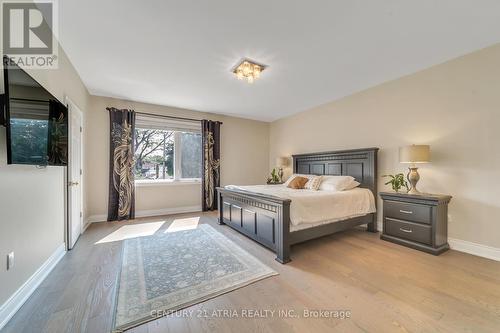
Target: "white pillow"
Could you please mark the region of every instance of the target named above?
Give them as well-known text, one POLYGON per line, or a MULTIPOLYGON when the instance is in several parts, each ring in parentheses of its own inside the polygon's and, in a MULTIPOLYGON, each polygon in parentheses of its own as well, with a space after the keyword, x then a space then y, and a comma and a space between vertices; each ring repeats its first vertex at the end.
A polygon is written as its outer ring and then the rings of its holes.
POLYGON ((322 180, 322 176, 315 176, 309 179, 309 180, 304 187, 306 189, 315 190, 316 192, 319 188, 321 184, 322 180))
POLYGON ((323 176, 323 180, 320 185, 319 190, 341 191, 342 191, 349 187, 353 181, 355 181, 354 177, 348 176, 323 176))
POLYGON ((353 189, 359 186, 360 185, 361 185, 360 183, 355 180, 353 180, 350 185, 345 188, 344 191, 353 189))

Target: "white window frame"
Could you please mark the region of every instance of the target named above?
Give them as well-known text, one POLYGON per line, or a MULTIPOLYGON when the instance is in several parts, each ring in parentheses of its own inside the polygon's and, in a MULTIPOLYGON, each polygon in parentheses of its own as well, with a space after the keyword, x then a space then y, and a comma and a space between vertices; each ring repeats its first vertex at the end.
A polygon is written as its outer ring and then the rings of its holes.
MULTIPOLYGON (((135 185, 139 187, 146 186, 157 186, 186 185, 201 184, 201 178, 181 178, 181 171, 182 151, 181 146, 182 138, 181 133, 183 132, 182 128, 179 128, 179 122, 176 122, 175 129, 170 129, 167 122, 167 124, 161 128, 150 128, 147 126, 135 126, 139 129, 157 129, 174 132, 174 161, 173 166, 174 168, 173 179, 143 179, 135 180, 135 185)), ((198 131, 192 131, 192 124, 184 132, 191 132, 198 133, 198 131)), ((148 119, 149 117, 142 118, 150 121, 157 120, 157 118, 148 119)), ((200 129, 199 133, 201 133, 201 124, 200 129)))

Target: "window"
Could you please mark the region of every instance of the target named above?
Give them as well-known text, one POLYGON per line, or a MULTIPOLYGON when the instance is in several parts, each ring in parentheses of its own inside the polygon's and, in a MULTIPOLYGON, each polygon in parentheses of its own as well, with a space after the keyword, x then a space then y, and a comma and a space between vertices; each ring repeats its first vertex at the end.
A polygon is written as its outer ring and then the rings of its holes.
POLYGON ((183 132, 180 135, 180 153, 181 157, 180 160, 181 168, 180 166, 181 175, 180 173, 181 178, 201 178, 202 168, 202 156, 201 133, 183 132))
POLYGON ((201 179, 202 165, 202 150, 200 124, 192 122, 186 122, 157 117, 137 115, 135 134, 135 164, 134 171, 136 180, 172 180, 201 179))

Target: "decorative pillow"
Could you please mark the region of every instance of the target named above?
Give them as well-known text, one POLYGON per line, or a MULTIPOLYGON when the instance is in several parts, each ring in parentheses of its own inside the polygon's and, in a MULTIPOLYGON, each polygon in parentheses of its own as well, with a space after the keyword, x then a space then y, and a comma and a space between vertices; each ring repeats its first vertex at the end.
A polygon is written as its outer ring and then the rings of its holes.
POLYGON ((323 176, 323 180, 319 188, 320 190, 341 191, 342 191, 349 187, 353 181, 355 181, 354 177, 348 176, 323 176))
POLYGON ((291 180, 287 186, 288 188, 297 189, 304 189, 304 187, 309 180, 308 178, 300 176, 296 176, 291 180))
POLYGON ((293 174, 285 181, 284 186, 288 186, 288 185, 294 178, 298 176, 303 177, 308 179, 308 180, 314 177, 314 175, 298 174, 293 174))
POLYGON ((319 188, 321 184, 322 180, 322 176, 315 176, 311 178, 310 178, 306 184, 304 189, 308 189, 317 191, 319 188))

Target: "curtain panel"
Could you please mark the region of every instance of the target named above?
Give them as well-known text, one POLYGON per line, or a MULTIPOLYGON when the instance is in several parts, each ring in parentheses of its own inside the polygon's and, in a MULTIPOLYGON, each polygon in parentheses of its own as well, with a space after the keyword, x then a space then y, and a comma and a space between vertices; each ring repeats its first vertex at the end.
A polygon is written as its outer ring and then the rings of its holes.
POLYGON ((108 211, 107 221, 135 219, 135 189, 133 169, 134 165, 134 152, 135 112, 127 109, 121 110, 109 106, 110 124, 110 153, 109 186, 108 211))
POLYGON ((221 122, 206 120, 201 121, 203 155, 202 164, 203 164, 202 179, 202 211, 217 210, 217 198, 216 187, 220 186, 220 128, 221 122))

